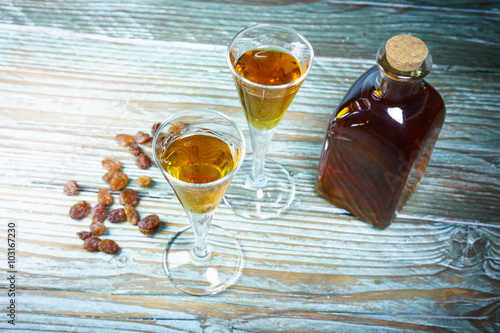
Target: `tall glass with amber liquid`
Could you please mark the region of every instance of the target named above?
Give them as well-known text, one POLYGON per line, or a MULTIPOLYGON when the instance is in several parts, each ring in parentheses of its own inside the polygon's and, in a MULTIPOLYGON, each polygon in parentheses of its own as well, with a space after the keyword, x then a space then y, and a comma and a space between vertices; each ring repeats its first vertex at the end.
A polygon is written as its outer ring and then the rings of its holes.
POLYGON ((177 113, 162 124, 156 133, 153 142, 153 155, 156 163, 173 190, 188 216, 190 225, 175 234, 168 244, 164 254, 164 265, 166 273, 176 288, 193 295, 204 295, 217 293, 232 284, 238 276, 242 266, 242 254, 237 241, 222 228, 211 224, 213 214, 223 197, 234 176, 244 160, 246 148, 244 136, 235 123, 223 114, 216 111, 205 109, 194 109, 177 113))
POLYGON ((269 24, 259 24, 247 28, 238 33, 229 44, 227 52, 227 59, 249 128, 253 155, 243 163, 241 173, 233 180, 233 184, 225 197, 225 201, 238 215, 252 219, 264 219, 276 217, 290 205, 293 200, 295 191, 293 180, 289 172, 281 165, 267 158, 266 154, 275 130, 290 105, 311 68, 314 52, 306 38, 293 29, 285 26, 269 24))

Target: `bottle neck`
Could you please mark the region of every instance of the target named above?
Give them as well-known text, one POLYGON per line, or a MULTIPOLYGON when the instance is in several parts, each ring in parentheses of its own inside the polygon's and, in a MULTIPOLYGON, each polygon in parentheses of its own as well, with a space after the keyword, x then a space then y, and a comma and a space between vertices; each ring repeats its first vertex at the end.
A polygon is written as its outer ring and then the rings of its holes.
POLYGON ((393 100, 395 101, 407 99, 418 94, 422 88, 422 80, 418 79, 408 82, 403 82, 394 80, 389 77, 383 72, 379 70, 375 79, 375 83, 374 81, 377 97, 393 100))

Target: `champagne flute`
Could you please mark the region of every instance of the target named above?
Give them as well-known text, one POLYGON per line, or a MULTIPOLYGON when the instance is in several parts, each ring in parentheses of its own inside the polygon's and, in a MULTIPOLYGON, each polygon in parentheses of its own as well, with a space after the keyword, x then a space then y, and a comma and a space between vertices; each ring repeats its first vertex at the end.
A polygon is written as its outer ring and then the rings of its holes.
POLYGON ((241 250, 236 240, 223 229, 215 225, 211 226, 212 217, 232 179, 244 160, 246 146, 243 134, 234 122, 220 112, 207 109, 193 109, 176 113, 160 126, 153 139, 153 155, 157 165, 177 196, 189 219, 190 225, 176 233, 169 242, 164 253, 164 267, 167 275, 177 289, 192 295, 203 295, 214 294, 226 288, 236 280, 242 268, 242 257, 241 250))
POLYGON ((283 166, 266 157, 266 153, 276 128, 310 70, 314 55, 313 49, 305 37, 289 27, 271 24, 258 24, 247 28, 238 33, 229 44, 227 51, 227 58, 248 124, 252 146, 253 156, 244 162, 238 175, 233 179, 233 183, 224 198, 226 204, 232 208, 238 216, 253 219, 264 219, 276 217, 290 205, 294 198, 295 188, 292 176, 283 166))

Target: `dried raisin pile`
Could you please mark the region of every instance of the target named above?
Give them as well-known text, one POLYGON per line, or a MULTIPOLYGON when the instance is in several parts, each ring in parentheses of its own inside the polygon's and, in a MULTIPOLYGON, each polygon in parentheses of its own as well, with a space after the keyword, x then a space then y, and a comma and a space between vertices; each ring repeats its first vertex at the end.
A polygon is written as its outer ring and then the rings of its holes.
POLYGON ((109 213, 108 218, 109 221, 113 223, 117 223, 122 222, 127 220, 126 213, 125 215, 125 211, 123 208, 119 208, 114 210, 113 210, 109 213))
POLYGON ((134 206, 137 204, 138 200, 138 194, 135 190, 129 189, 125 189, 120 193, 119 200, 120 204, 124 205, 129 204, 133 205, 134 206))
POLYGON ((140 220, 137 225, 142 233, 146 235, 150 235, 158 229, 160 222, 160 218, 156 215, 150 215, 140 220))
POLYGON ((104 239, 106 240, 102 240, 98 245, 98 250, 101 251, 111 254, 115 254, 119 252, 120 250, 120 248, 115 241, 108 239, 104 239))
MULTIPOLYGON (((107 189, 101 188, 97 195, 97 205, 91 209, 89 203, 81 201, 71 207, 70 216, 74 219, 81 219, 90 213, 92 221, 89 227, 91 231, 82 231, 77 233, 78 237, 84 241, 84 248, 90 252, 101 251, 112 254, 119 253, 120 247, 112 240, 101 240, 98 236, 104 235, 106 228, 104 222, 106 218, 112 223, 118 223, 126 220, 133 225, 138 225, 139 230, 145 235, 149 235, 157 231, 161 221, 157 215, 151 215, 139 220, 139 215, 135 208, 139 198, 138 192, 131 189, 126 189, 128 182, 128 176, 121 170, 124 165, 114 158, 108 157, 101 161, 102 166, 108 172, 101 178, 110 185, 110 191, 121 191, 119 201, 124 207, 107 212, 107 207, 113 204, 113 196, 107 189)), ((151 147, 153 138, 162 123, 156 123, 151 130, 152 136, 139 130, 136 135, 120 134, 116 135, 115 140, 119 146, 127 148, 130 153, 136 157, 136 165, 141 169, 148 169, 152 164, 156 165, 139 145, 143 145, 151 147)), ((75 181, 69 181, 64 188, 64 194, 73 195, 77 193, 77 185, 75 181)), ((185 123, 177 122, 170 127, 168 134, 179 134, 185 127, 185 123)), ((137 184, 143 187, 148 187, 152 181, 151 177, 143 175, 137 179, 137 184)), ((169 135, 163 134, 160 139, 169 135)))
POLYGON ((84 201, 79 201, 79 202, 75 204, 70 208, 69 215, 72 219, 81 219, 83 218, 88 214, 90 206, 88 202, 84 201))
POLYGON ((107 206, 103 203, 99 203, 93 208, 92 209, 90 215, 93 222, 102 222, 105 220, 107 211, 107 206))
POLYGON ((70 196, 75 195, 77 191, 77 183, 73 180, 71 180, 66 183, 64 187, 63 193, 70 196))

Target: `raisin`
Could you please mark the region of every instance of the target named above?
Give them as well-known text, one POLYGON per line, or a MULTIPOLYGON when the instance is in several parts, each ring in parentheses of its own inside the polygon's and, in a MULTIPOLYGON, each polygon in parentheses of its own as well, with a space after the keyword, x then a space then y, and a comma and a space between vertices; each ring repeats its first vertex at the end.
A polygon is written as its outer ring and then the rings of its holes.
POLYGON ((110 171, 108 172, 102 177, 103 181, 107 182, 108 183, 110 182, 114 175, 117 171, 110 171))
POLYGON ((83 246, 85 250, 92 252, 98 251, 99 250, 99 246, 101 242, 101 239, 97 237, 93 236, 92 236, 85 239, 84 244, 83 246))
POLYGON ((135 141, 133 136, 125 134, 118 134, 117 136, 116 134, 115 140, 118 144, 119 146, 124 147, 128 145, 130 143, 135 141))
POLYGON ((106 216, 106 208, 107 206, 103 203, 99 203, 93 208, 92 209, 90 215, 93 222, 102 222, 105 220, 106 216))
POLYGON ((133 225, 137 225, 139 218, 138 214, 133 205, 129 204, 126 204, 124 208, 124 209, 128 222, 133 225))
POLYGON ((128 180, 128 176, 126 174, 121 171, 116 171, 113 175, 109 183, 110 185, 111 190, 115 191, 123 189, 127 184, 128 180))
POLYGON ((177 135, 185 128, 185 124, 181 121, 177 121, 179 122, 175 122, 170 128, 169 127, 168 134, 174 133, 173 134, 177 135))
POLYGON ((136 160, 136 165, 141 169, 149 169, 150 165, 151 167, 151 162, 150 158, 146 155, 144 154, 140 154, 136 160))
POLYGON ((97 198, 98 203, 102 203, 108 206, 112 204, 113 204, 113 199, 110 192, 106 189, 100 189, 98 193, 97 198))
POLYGON ((138 226, 141 232, 146 235, 150 235, 158 229, 160 222, 160 218, 156 215, 150 215, 142 219, 138 222, 138 226))
POLYGON ((92 232, 88 231, 80 231, 82 232, 77 232, 77 236, 78 235, 80 239, 84 240, 92 236, 92 232))
POLYGON ((113 223, 116 223, 125 221, 127 219, 126 216, 125 212, 123 208, 119 208, 111 211, 108 216, 108 220, 113 223))
POLYGON ((79 201, 79 202, 75 204, 70 208, 69 215, 72 219, 81 219, 85 217, 88 214, 90 206, 89 206, 88 202, 84 201, 79 201))
POLYGON ((72 181, 69 181, 65 184, 63 193, 70 196, 75 195, 77 191, 77 184, 75 181, 71 180, 72 181))
POLYGON ((155 135, 157 131, 161 125, 161 123, 156 123, 152 126, 151 133, 152 131, 152 136, 156 136, 155 135))
POLYGON ((130 153, 135 156, 137 157, 138 156, 142 153, 142 149, 141 148, 137 143, 133 142, 132 142, 128 144, 127 143, 127 147, 130 153))
POLYGON ((151 148, 152 146, 153 138, 150 137, 150 138, 143 143, 145 146, 146 144, 146 146, 151 148))
POLYGON ((141 131, 138 131, 134 138, 135 138, 135 142, 139 144, 144 144, 149 138, 149 134, 147 134, 141 131))
POLYGON ((120 248, 115 241, 108 239, 104 239, 106 240, 102 240, 98 245, 98 250, 101 251, 111 254, 115 254, 119 252, 120 250, 120 248))
POLYGON ((106 158, 101 162, 104 169, 108 170, 109 171, 117 171, 121 169, 122 168, 122 164, 117 160, 114 158, 108 158, 110 157, 106 158))
POLYGON ((133 205, 134 207, 137 203, 138 199, 138 193, 135 191, 131 189, 124 189, 120 194, 119 198, 120 204, 124 205, 129 204, 133 205))
POLYGON ((143 187, 147 187, 151 184, 152 180, 151 177, 147 176, 140 176, 137 180, 137 184, 138 184, 143 187))
POLYGON ((94 222, 90 225, 90 229, 93 235, 97 236, 101 236, 105 231, 106 229, 105 225, 101 222, 94 222))

